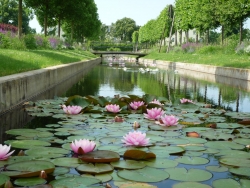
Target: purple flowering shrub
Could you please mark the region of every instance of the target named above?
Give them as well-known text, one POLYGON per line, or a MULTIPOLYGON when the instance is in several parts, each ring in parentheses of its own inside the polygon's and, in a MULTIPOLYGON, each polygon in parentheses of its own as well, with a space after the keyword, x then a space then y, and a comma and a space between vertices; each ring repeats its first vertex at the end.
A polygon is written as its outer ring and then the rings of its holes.
POLYGON ((186 44, 182 44, 182 50, 187 53, 193 53, 194 52, 201 47, 201 44, 197 43, 184 43, 186 44))
POLYGON ((49 40, 50 48, 55 49, 56 49, 60 48, 61 44, 61 42, 59 38, 51 37, 47 40, 49 40))
POLYGON ((18 30, 18 28, 10 24, 8 24, 0 23, 0 33, 7 34, 5 33, 10 32, 14 34, 17 34, 18 30))

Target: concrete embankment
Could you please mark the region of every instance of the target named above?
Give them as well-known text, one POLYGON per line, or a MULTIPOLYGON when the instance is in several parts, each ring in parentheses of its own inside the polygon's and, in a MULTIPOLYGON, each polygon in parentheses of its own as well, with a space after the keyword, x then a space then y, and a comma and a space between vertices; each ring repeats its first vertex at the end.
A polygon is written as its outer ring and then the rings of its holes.
MULTIPOLYGON (((9 110, 45 92, 51 89, 61 83, 68 82, 73 77, 79 74, 85 73, 92 69, 96 65, 101 63, 101 58, 97 58, 91 60, 55 66, 27 72, 0 77, 0 115, 9 110)), ((54 96, 59 95, 59 91, 55 90, 54 96)), ((67 87, 63 87, 65 93, 67 87)), ((74 84, 70 82, 71 85, 74 84)))
POLYGON ((147 64, 155 63, 159 69, 168 70, 172 70, 177 72, 180 74, 195 78, 196 79, 200 79, 216 83, 220 83, 232 86, 233 87, 237 87, 237 88, 245 90, 250 91, 250 69, 245 69, 226 67, 221 67, 208 65, 198 64, 185 63, 177 62, 164 61, 160 60, 144 59, 139 59, 139 63, 142 64, 148 63, 147 64))

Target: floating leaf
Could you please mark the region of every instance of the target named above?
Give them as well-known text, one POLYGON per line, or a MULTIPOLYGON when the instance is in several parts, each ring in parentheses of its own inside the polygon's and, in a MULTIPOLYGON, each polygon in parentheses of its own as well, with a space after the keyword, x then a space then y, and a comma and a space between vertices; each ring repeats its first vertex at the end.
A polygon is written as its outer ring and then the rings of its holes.
POLYGON ((172 188, 212 188, 211 186, 204 184, 203 184, 196 182, 183 182, 175 184, 174 184, 172 188))
POLYGON ((159 182, 164 180, 168 178, 169 176, 169 174, 168 173, 161 170, 149 167, 144 167, 146 168, 135 170, 121 170, 117 172, 118 176, 128 180, 142 182, 159 182))
POLYGON ((219 166, 206 166, 206 169, 210 171, 217 172, 224 172, 228 171, 228 168, 227 167, 219 166))
POLYGON ((174 160, 180 163, 192 165, 197 165, 206 164, 210 161, 208 159, 200 157, 196 157, 182 156, 183 157, 179 157, 174 160))
POLYGON ((0 187, 2 187, 6 182, 10 180, 10 177, 6 175, 2 174, 0 174, 0 187))
POLYGON ((239 184, 237 181, 236 181, 232 179, 220 179, 213 181, 213 182, 212 184, 214 188, 225 188, 223 187, 230 188, 241 188, 240 182, 239 184))
POLYGON ((232 166, 246 167, 250 167, 250 159, 234 158, 228 157, 224 157, 219 160, 220 163, 232 166))
POLYGON ((41 156, 49 158, 56 158, 61 157, 69 153, 69 151, 65 149, 53 147, 40 147, 38 148, 33 148, 25 151, 25 154, 31 156, 41 156))
POLYGON ((65 167, 70 167, 75 168, 81 164, 83 163, 80 159, 76 158, 64 157, 62 158, 57 158, 52 160, 51 162, 55 164, 56 166, 65 167))
POLYGON ((214 141, 212 142, 208 142, 204 144, 206 147, 216 149, 244 149, 245 147, 246 146, 242 145, 232 142, 226 141, 214 141))
POLYGON ((126 150, 126 151, 123 156, 125 158, 137 160, 143 160, 152 158, 156 158, 156 155, 154 153, 150 152, 140 151, 142 150, 129 149, 131 150, 126 150))
POLYGON ((229 171, 230 172, 234 174, 245 176, 249 176, 250 174, 250 167, 240 167, 238 168, 230 168, 229 171))
POLYGON ((48 146, 52 145, 48 142, 39 140, 17 140, 12 142, 11 141, 11 146, 15 148, 25 149, 29 149, 40 146, 48 146))
POLYGON ((112 151, 102 150, 99 150, 91 152, 81 155, 80 157, 81 159, 82 160, 86 162, 100 163, 105 162, 111 162, 118 161, 120 159, 120 155, 117 153, 112 151))
POLYGON ((152 185, 144 183, 136 183, 130 182, 132 183, 125 183, 118 187, 121 188, 157 188, 157 186, 152 185))
POLYGON ((50 184, 54 187, 72 188, 74 187, 75 188, 86 187, 100 182, 101 181, 95 178, 85 177, 66 177, 68 178, 63 178, 56 180, 51 181, 50 184))
POLYGON ((170 176, 169 178, 174 180, 181 181, 204 181, 208 180, 212 178, 212 174, 211 173, 204 170, 198 169, 190 169, 188 170, 184 168, 171 168, 163 170, 167 172, 171 175, 170 176))
POLYGON ((82 164, 77 167, 76 170, 80 172, 94 174, 99 174, 113 171, 114 168, 111 165, 107 164, 94 164, 88 163, 90 164, 82 164))
POLYGON ((46 183, 46 180, 42 178, 37 177, 34 177, 30 178, 20 178, 15 180, 14 183, 15 184, 19 186, 33 186, 42 184, 46 183))
POLYGON ((145 161, 145 164, 150 167, 159 168, 170 168, 174 167, 178 165, 178 162, 177 162, 173 160, 168 159, 164 159, 156 158, 158 159, 154 159, 145 161))
POLYGON ((140 169, 145 167, 146 165, 145 163, 141 161, 129 160, 123 160, 121 161, 113 162, 109 163, 115 168, 122 169, 140 169))
POLYGON ((153 153, 157 153, 154 151, 158 150, 162 150, 170 154, 174 154, 181 153, 185 151, 186 150, 182 148, 184 147, 172 146, 164 146, 166 147, 158 146, 153 146, 155 147, 150 147, 150 151, 155 152, 153 153))
MULTIPOLYGON (((9 173, 11 177, 30 177, 39 176, 41 171, 43 170, 44 171, 48 174, 53 172, 55 168, 54 164, 48 161, 37 160, 33 160, 31 161, 27 161, 19 162, 11 164, 6 167, 6 170, 15 171, 17 171, 12 173, 11 172, 9 173)), ((8 171, 5 172, 8 173, 8 171)))

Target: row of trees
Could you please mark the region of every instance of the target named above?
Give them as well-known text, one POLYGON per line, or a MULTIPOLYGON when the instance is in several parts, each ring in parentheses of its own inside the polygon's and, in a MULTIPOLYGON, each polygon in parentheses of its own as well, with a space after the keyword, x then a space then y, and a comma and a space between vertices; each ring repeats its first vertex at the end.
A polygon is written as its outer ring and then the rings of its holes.
POLYGON ((75 0, 71 1, 65 0, 18 0, 18 2, 15 0, 0 0, 0 19, 1 23, 10 23, 18 27, 18 31, 20 38, 23 32, 26 34, 32 32, 28 25, 31 18, 32 19, 34 14, 37 16, 39 23, 43 28, 45 36, 49 35, 48 34, 48 28, 57 27, 58 34, 59 38, 61 34, 60 32, 62 26, 65 34, 68 38, 73 39, 77 41, 82 41, 86 38, 98 38, 100 31, 101 23, 98 17, 97 8, 94 0, 75 0))

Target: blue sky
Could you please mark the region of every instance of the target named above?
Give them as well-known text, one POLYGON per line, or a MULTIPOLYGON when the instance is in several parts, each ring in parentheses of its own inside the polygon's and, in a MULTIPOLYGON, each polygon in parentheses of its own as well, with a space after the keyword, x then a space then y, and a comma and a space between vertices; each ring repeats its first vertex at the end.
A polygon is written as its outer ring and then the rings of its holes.
MULTIPOLYGON (((97 6, 98 10, 99 18, 102 23, 107 25, 111 25, 111 23, 115 23, 118 19, 121 19, 125 17, 133 19, 136 23, 138 25, 142 26, 152 19, 156 19, 160 13, 167 5, 172 4, 174 5, 175 0, 94 0, 97 6)), ((38 34, 41 32, 41 28, 35 18, 30 23, 31 28, 36 28, 38 34)), ((244 26, 246 28, 250 29, 250 19, 248 19, 248 20, 244 26)))

